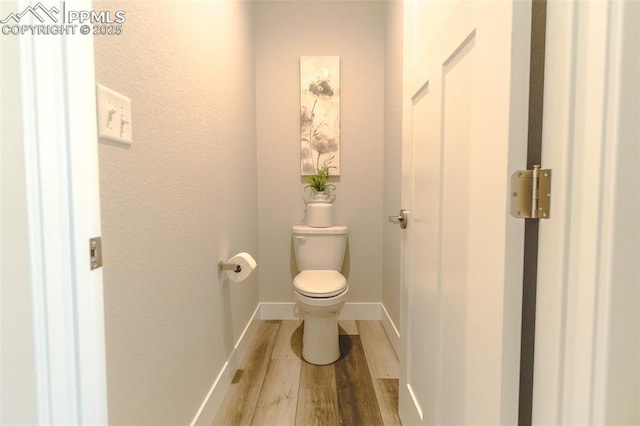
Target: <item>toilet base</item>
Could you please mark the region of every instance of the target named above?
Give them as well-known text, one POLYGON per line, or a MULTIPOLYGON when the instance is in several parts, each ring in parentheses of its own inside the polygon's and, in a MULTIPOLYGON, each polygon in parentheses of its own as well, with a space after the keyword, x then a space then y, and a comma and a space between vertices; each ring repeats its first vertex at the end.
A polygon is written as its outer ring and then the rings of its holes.
POLYGON ((324 298, 311 298, 294 291, 294 295, 297 306, 304 319, 302 343, 302 355, 305 361, 317 365, 325 365, 330 364, 338 360, 340 356, 338 324, 337 316, 345 305, 348 291, 348 286, 345 291, 335 296, 324 298))
POLYGON ((305 361, 315 365, 324 365, 333 363, 340 358, 339 336, 337 316, 334 312, 332 315, 320 316, 315 316, 311 314, 306 314, 304 320, 302 351, 302 355, 305 361))

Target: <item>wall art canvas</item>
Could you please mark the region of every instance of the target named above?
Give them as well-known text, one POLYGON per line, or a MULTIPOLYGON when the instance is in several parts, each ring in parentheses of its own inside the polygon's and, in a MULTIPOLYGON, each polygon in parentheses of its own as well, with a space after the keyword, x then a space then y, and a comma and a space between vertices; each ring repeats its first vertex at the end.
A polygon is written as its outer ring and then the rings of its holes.
POLYGON ((301 176, 315 175, 320 167, 328 166, 330 176, 340 176, 340 56, 301 56, 300 62, 301 99, 300 116, 301 160, 301 176))

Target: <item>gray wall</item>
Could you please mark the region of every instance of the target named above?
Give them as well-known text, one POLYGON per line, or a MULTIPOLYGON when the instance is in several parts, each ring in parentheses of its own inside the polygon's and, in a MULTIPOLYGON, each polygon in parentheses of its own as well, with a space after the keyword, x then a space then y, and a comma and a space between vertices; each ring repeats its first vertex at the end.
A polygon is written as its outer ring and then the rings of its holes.
POLYGON ((95 37, 96 81, 132 98, 133 144, 130 148, 101 142, 99 151, 104 264, 105 311, 109 415, 111 424, 188 424, 193 418, 258 303, 258 274, 241 284, 222 284, 217 273, 217 261, 243 250, 257 256, 257 191, 255 131, 253 40, 249 2, 152 2, 96 1, 93 10, 126 10, 123 35, 95 37))
POLYGON ((300 150, 298 109, 300 104, 299 73, 299 57, 307 55, 338 55, 341 61, 341 176, 335 181, 337 198, 334 204, 334 223, 349 225, 349 251, 345 269, 350 288, 348 302, 380 302, 382 294, 382 226, 384 107, 384 46, 385 4, 381 2, 348 2, 298 1, 294 2, 257 2, 254 10, 259 190, 258 194, 260 257, 260 300, 266 302, 292 302, 291 281, 296 272, 291 250, 291 225, 302 223, 304 217, 303 186, 300 177, 300 150))
POLYGON ((383 282, 382 301, 391 319, 399 331, 400 325, 400 279, 401 275, 400 266, 400 250, 401 234, 398 226, 388 223, 387 216, 392 215, 397 215, 402 205, 401 199, 402 151, 402 104, 403 22, 403 6, 401 1, 389 1, 387 7, 385 34, 385 69, 384 150, 383 223, 383 282))

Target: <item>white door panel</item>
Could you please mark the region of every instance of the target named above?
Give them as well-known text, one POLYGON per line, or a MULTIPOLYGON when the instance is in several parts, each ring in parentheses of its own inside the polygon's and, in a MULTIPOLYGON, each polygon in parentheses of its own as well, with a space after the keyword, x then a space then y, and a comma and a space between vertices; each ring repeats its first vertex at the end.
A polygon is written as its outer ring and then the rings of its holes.
POLYGON ((512 424, 516 422, 520 316, 520 288, 523 239, 522 223, 508 217, 508 177, 511 171, 524 165, 526 142, 526 100, 512 95, 528 92, 528 39, 518 31, 529 31, 529 17, 510 2, 465 2, 436 4, 417 1, 407 4, 405 19, 405 114, 403 155, 403 206, 411 212, 403 243, 403 294, 402 298, 400 412, 404 424, 512 424), (506 265, 513 260, 520 263, 520 269, 506 265), (517 23, 518 37, 512 33, 517 23))
MULTIPOLYGON (((405 261, 415 266, 407 271, 411 276, 412 285, 407 287, 406 308, 401 311, 408 313, 406 335, 407 339, 406 385, 418 416, 422 418, 426 415, 432 424, 435 408, 435 384, 438 378, 435 369, 423 369, 424 365, 435 365, 437 361, 437 347, 433 343, 438 341, 438 290, 437 286, 439 238, 436 228, 430 225, 438 222, 440 213, 439 200, 439 155, 433 155, 439 148, 439 144, 413 143, 413 162, 414 186, 420 188, 425 196, 413 203, 411 216, 413 231, 406 236, 410 239, 406 247, 410 250, 405 261), (413 257, 414 253, 427 255, 417 259, 413 257)), ((433 116, 428 114, 428 106, 429 88, 427 83, 412 99, 413 109, 411 120, 425 124, 413 128, 413 136, 415 141, 425 141, 434 140, 428 136, 436 126, 433 116)))

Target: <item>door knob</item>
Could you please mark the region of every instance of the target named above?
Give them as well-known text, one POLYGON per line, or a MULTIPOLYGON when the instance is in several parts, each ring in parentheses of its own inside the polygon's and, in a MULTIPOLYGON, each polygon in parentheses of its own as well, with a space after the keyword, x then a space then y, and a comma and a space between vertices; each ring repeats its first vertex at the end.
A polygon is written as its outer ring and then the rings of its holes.
POLYGON ((389 222, 400 225, 401 229, 406 229, 408 222, 408 211, 404 209, 401 209, 399 215, 397 216, 389 216, 388 218, 389 222))

